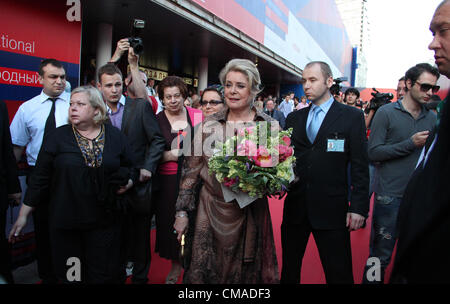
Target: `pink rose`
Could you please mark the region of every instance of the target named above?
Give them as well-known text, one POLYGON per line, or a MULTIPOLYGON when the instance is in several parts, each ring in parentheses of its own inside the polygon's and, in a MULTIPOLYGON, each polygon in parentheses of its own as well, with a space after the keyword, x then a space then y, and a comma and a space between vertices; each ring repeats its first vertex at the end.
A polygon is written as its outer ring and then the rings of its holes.
POLYGON ((262 147, 259 147, 257 151, 256 156, 254 156, 252 157, 255 162, 256 165, 262 167, 273 167, 273 163, 271 154, 270 154, 266 148, 262 147))
POLYGON ((284 161, 293 154, 293 151, 292 147, 283 145, 279 145, 278 147, 279 153, 280 162, 282 162, 284 161))
POLYGON ((227 177, 225 177, 224 180, 224 185, 227 187, 232 187, 233 185, 237 183, 238 177, 231 179, 227 177))
POLYGON ((284 154, 288 157, 289 157, 293 155, 293 148, 289 146, 286 153, 284 154))
POLYGON ((238 133, 239 137, 245 137, 245 129, 242 129, 238 130, 238 133))
POLYGON ((288 146, 282 145, 278 145, 278 149, 279 153, 280 156, 285 154, 287 151, 288 146))
POLYGON ((286 135, 282 137, 282 139, 284 142, 286 146, 290 146, 291 144, 291 139, 287 136, 286 135))
POLYGON ((237 155, 240 156, 253 156, 257 154, 257 145, 253 142, 249 140, 245 140, 244 143, 237 146, 237 155))
POLYGON ((248 127, 246 128, 247 132, 249 135, 254 133, 254 131, 255 127, 253 125, 252 127, 248 127))

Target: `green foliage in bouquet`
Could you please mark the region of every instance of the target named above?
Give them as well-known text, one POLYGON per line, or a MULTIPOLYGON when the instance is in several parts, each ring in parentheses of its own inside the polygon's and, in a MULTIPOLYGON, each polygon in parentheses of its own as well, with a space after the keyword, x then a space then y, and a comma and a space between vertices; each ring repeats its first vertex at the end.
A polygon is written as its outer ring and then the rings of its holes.
POLYGON ((271 129, 271 126, 265 122, 260 122, 250 127, 244 128, 238 131, 236 135, 217 145, 216 152, 209 160, 209 173, 214 174, 217 180, 236 193, 240 191, 247 193, 251 196, 260 198, 269 195, 283 194, 287 189, 289 184, 294 178, 293 166, 295 163, 295 158, 293 155, 293 149, 290 145, 291 141, 292 128, 285 131, 280 131, 277 129, 271 129))

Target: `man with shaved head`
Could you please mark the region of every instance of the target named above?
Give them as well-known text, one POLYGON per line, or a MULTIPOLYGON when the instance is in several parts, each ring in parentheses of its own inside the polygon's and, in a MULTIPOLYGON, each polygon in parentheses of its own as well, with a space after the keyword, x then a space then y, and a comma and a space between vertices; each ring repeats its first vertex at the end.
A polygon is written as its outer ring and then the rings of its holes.
POLYGON ((289 114, 286 120, 286 129, 293 128, 292 142, 296 159, 295 173, 299 180, 291 185, 284 205, 281 235, 283 262, 281 277, 281 283, 293 284, 299 283, 303 258, 310 234, 314 236, 320 256, 327 283, 353 284, 353 279, 350 231, 355 231, 361 228, 369 210, 368 188, 369 182, 366 131, 363 114, 359 109, 341 104, 331 95, 330 89, 333 84, 333 77, 329 65, 324 62, 310 62, 303 70, 302 80, 305 96, 312 102, 310 106, 289 114), (348 167, 351 163, 350 174, 352 183, 349 205, 347 181, 348 167))

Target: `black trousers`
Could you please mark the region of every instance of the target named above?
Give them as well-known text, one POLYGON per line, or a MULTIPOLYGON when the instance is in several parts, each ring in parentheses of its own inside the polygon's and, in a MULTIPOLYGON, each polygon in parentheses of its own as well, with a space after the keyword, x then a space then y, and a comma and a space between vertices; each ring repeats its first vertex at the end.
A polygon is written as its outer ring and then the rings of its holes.
POLYGON ((298 225, 291 225, 283 223, 281 227, 282 255, 283 265, 282 263, 281 284, 296 284, 300 283, 300 278, 302 262, 309 238, 310 234, 313 234, 319 253, 326 279, 327 284, 353 284, 352 258, 351 254, 350 233, 347 229, 335 230, 314 230, 306 218, 303 223, 298 225))
POLYGON ((102 284, 116 284, 121 283, 119 278, 120 260, 121 224, 114 224, 109 226, 85 230, 71 230, 51 228, 50 231, 55 272, 59 281, 63 283, 102 284), (76 269, 77 261, 79 261, 79 269, 76 269), (76 273, 79 270, 79 281, 76 273))
POLYGON ((143 215, 132 213, 126 215, 122 243, 122 256, 121 258, 123 267, 122 268, 122 280, 126 282, 126 265, 128 261, 133 262, 133 268, 131 280, 133 284, 146 284, 148 281, 148 276, 150 268, 151 260, 150 235, 151 229, 151 215, 143 215))
MULTIPOLYGON (((43 284, 56 284, 57 282, 56 276, 53 269, 52 252, 50 243, 49 228, 49 218, 48 199, 45 203, 35 208, 32 214, 33 218, 35 236, 36 246, 36 257, 38 269, 38 274, 41 279, 43 284)), ((29 184, 29 179, 35 167, 30 166, 26 181, 27 184, 29 184)))
POLYGON ((5 283, 13 284, 14 282, 12 274, 11 256, 9 250, 10 246, 5 236, 6 222, 7 210, 4 205, 7 205, 2 203, 4 202, 0 202, 0 274, 1 278, 7 282, 5 283))
POLYGON ((50 243, 49 228, 49 215, 48 206, 47 205, 43 206, 38 206, 33 212, 33 216, 34 228, 36 244, 36 255, 38 270, 38 274, 44 284, 56 284, 57 282, 53 267, 52 252, 50 243))

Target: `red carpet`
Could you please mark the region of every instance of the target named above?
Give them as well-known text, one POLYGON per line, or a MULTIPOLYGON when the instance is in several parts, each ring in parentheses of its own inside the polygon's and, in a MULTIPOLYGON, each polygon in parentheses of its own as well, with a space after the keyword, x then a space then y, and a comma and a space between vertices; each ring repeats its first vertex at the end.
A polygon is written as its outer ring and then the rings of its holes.
MULTIPOLYGON (((371 224, 371 215, 365 228, 351 233, 353 268, 355 283, 360 284, 362 280, 363 271, 368 255, 371 224)), ((313 237, 311 236, 307 247, 303 261, 301 280, 301 284, 325 284, 325 278, 315 242, 313 237)), ((149 284, 163 284, 171 266, 170 261, 161 258, 154 252, 155 230, 152 230, 151 238, 152 254, 152 260, 149 277, 149 284)), ((283 201, 271 199, 269 199, 270 210, 272 218, 275 243, 277 251, 278 262, 281 274, 281 267, 282 263, 281 254, 281 243, 280 228, 282 220, 283 201)), ((386 271, 385 283, 389 280, 392 264, 391 264, 386 271)), ((372 211, 373 198, 371 204, 370 215, 372 211)), ((179 283, 182 282, 180 277, 179 283)))

